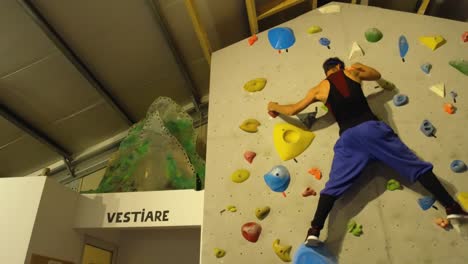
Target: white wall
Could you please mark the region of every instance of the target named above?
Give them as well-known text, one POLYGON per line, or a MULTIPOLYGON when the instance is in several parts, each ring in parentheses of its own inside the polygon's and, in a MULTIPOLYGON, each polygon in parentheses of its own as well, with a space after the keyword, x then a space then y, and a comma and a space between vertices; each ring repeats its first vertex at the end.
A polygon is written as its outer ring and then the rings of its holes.
POLYGON ((149 230, 121 231, 118 255, 118 264, 152 264, 156 263, 173 264, 194 264, 199 263, 200 235, 200 228, 187 228, 183 229, 149 230))
POLYGON ((0 263, 24 263, 36 216, 45 182, 45 177, 25 177, 23 178, 5 178, 0 180, 0 210, 1 214, 0 221, 0 263))
POLYGON ((79 233, 74 229, 75 215, 79 194, 67 188, 53 180, 47 179, 44 189, 31 238, 27 259, 29 263, 31 253, 37 254, 54 258, 80 263, 83 244, 83 235, 79 233))

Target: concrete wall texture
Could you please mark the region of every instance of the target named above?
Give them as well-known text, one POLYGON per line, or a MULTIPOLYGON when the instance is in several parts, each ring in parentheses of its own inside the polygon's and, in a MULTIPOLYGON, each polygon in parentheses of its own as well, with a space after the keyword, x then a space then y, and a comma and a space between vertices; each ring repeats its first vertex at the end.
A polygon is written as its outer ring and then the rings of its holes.
MULTIPOLYGON (((374 112, 392 127, 402 140, 423 159, 434 163, 434 171, 452 194, 468 190, 467 173, 455 174, 448 166, 453 159, 468 160, 467 135, 462 128, 468 118, 468 108, 464 98, 468 95, 462 84, 466 82, 466 76, 448 65, 449 60, 466 58, 466 44, 461 41, 461 35, 466 29, 466 23, 372 7, 341 4, 342 9, 340 14, 321 14, 314 10, 282 25, 294 30, 296 42, 287 53, 278 54, 268 43, 267 31, 258 35, 259 40, 251 47, 244 40, 214 53, 211 71, 204 223, 202 230, 202 263, 282 263, 272 250, 273 239, 279 238, 283 244, 293 245, 292 255, 304 240, 319 197, 301 197, 301 193, 308 185, 320 192, 328 178, 333 154, 333 146, 338 138, 338 126, 328 114, 311 129, 317 135, 311 146, 294 161, 281 161, 273 146, 272 134, 274 125, 281 122, 278 118, 270 119, 266 112, 268 102, 292 103, 302 99, 306 92, 324 78, 321 62, 330 57, 339 56, 348 64, 357 61, 377 68, 385 79, 395 84, 396 90, 384 91, 374 82, 363 83, 363 89, 374 112), (269 190, 262 176, 275 165, 285 165, 291 173, 291 181, 285 197, 269 190), (443 112, 443 104, 451 102, 450 95, 442 98, 430 91, 428 87, 441 82, 445 83, 446 93, 454 89, 459 95, 456 105, 458 109, 454 116, 443 112), (250 221, 256 221, 264 227, 257 243, 249 243, 241 236, 241 225, 250 221), (448 41, 434 52, 419 43, 418 37, 440 34, 448 41), (264 91, 250 94, 241 89, 248 80, 265 77, 268 81, 264 91), (256 118, 261 124, 257 133, 248 135, 237 127, 247 118, 256 118), (419 126, 426 117, 437 127, 437 138, 427 137, 420 132, 419 126), (239 184, 231 182, 230 174, 240 168, 246 168, 252 173, 248 180, 239 184), (372 27, 379 28, 385 36, 377 43, 366 42, 363 32, 372 27), (404 64, 399 56, 398 37, 405 34, 410 47, 404 64), (366 54, 351 61, 347 59, 353 41, 357 41, 366 54), (409 104, 399 108, 393 106, 392 99, 397 92, 409 96, 409 104), (257 220, 254 214, 255 207, 271 206, 270 215, 262 221, 257 220), (306 172, 312 167, 319 167, 324 175, 320 182, 306 172), (258 153, 252 164, 248 164, 242 156, 247 149, 258 153), (227 253, 224 258, 217 259, 212 252, 215 247, 225 249, 227 253), (323 32, 312 35, 307 34, 307 29, 314 24, 323 28, 323 32), (433 65, 432 71, 428 76, 420 70, 420 65, 427 62, 433 65), (322 36, 331 39, 330 50, 317 42, 322 36), (219 212, 229 205, 237 206, 237 212, 219 212)), ((444 209, 437 203, 438 210, 421 211, 416 199, 429 194, 418 184, 410 184, 394 171, 379 162, 367 167, 358 181, 337 203, 322 234, 328 248, 343 263, 466 263, 468 242, 454 230, 446 231, 434 224, 435 217, 445 217, 444 209), (351 218, 363 225, 364 233, 360 238, 347 233, 346 226, 351 218), (404 190, 390 192, 384 187, 391 177, 404 183, 404 190)), ((305 110, 314 110, 316 104, 305 110)), ((319 116, 324 114, 319 106, 319 116)))

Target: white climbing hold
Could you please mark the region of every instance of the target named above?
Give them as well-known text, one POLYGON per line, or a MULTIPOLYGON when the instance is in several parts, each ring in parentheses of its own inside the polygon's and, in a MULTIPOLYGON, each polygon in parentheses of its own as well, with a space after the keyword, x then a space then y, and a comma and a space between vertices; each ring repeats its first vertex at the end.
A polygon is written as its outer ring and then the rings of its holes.
POLYGON ((339 13, 341 10, 341 6, 339 5, 329 5, 319 8, 318 9, 319 12, 323 14, 339 13))
POLYGON ((436 84, 430 87, 430 90, 436 94, 443 98, 445 97, 445 88, 444 83, 438 83, 440 84, 436 84))
POLYGON ((349 59, 350 60, 354 57, 360 56, 364 56, 364 53, 362 49, 357 42, 353 42, 349 56, 348 60, 349 59))

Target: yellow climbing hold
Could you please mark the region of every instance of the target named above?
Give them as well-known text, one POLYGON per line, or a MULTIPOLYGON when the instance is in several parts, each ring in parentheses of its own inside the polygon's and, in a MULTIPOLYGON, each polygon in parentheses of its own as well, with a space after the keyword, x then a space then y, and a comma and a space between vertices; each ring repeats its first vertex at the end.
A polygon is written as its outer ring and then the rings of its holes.
POLYGON ((424 45, 428 47, 432 50, 434 51, 435 50, 444 44, 445 44, 446 40, 441 36, 439 35, 437 36, 424 36, 419 38, 419 41, 424 45))
POLYGON ((249 92, 255 92, 263 90, 266 84, 267 80, 264 78, 258 78, 251 80, 244 84, 244 90, 245 90, 249 92))
POLYGON ((438 83, 440 84, 436 84, 430 87, 430 90, 439 96, 443 98, 445 97, 445 87, 444 83, 438 83))
POLYGON ((457 198, 462 207, 466 210, 468 210, 468 193, 466 192, 461 192, 457 194, 457 198))
POLYGON ((254 133, 258 131, 258 126, 260 126, 261 125, 259 121, 255 119, 247 119, 239 126, 242 130, 250 133, 254 133))
POLYGON ((255 210, 255 214, 258 219, 261 220, 265 219, 268 215, 270 211, 270 207, 268 206, 264 206, 266 207, 256 208, 255 210))
POLYGON ((233 212, 237 212, 237 210, 236 206, 230 205, 229 204, 226 208, 228 211, 233 212))
POLYGON ((218 248, 214 248, 214 255, 218 258, 220 258, 224 257, 226 253, 225 250, 218 248))
POLYGON ((237 169, 231 176, 231 180, 236 183, 241 183, 248 179, 250 177, 250 173, 248 170, 244 169, 237 169))
POLYGON ((322 28, 318 26, 310 26, 312 27, 308 28, 307 32, 310 34, 312 34, 317 33, 322 31, 322 28))
POLYGON ((273 135, 273 139, 275 147, 281 159, 285 161, 296 157, 302 153, 311 143, 315 137, 315 134, 312 132, 304 130, 290 124, 286 123, 278 123, 274 128, 273 135))
POLYGON ((292 248, 292 246, 288 245, 279 245, 280 241, 279 239, 275 239, 273 243, 273 249, 276 254, 279 258, 285 262, 291 262, 290 252, 292 248))

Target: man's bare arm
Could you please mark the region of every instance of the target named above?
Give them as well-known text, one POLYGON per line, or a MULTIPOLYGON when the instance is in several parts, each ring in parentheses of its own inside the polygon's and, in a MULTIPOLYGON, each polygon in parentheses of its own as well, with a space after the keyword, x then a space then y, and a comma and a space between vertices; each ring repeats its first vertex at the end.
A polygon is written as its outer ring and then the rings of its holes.
POLYGON ((318 101, 317 95, 320 93, 320 87, 321 83, 319 85, 309 90, 309 91, 305 97, 301 100, 293 104, 283 105, 281 105, 275 102, 270 102, 268 105, 268 111, 271 111, 290 116, 295 115, 299 113, 306 108, 311 104, 317 101, 318 101))
POLYGON ((355 63, 349 68, 350 72, 361 80, 369 81, 373 81, 378 80, 381 78, 381 74, 375 69, 373 68, 360 63, 355 63))

